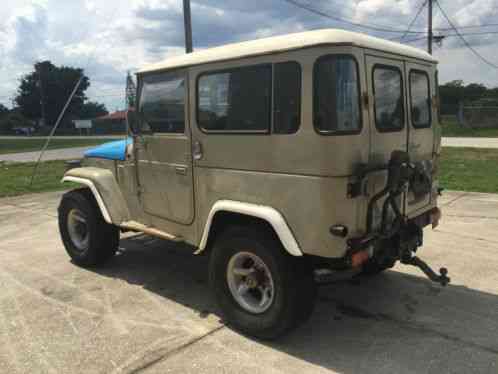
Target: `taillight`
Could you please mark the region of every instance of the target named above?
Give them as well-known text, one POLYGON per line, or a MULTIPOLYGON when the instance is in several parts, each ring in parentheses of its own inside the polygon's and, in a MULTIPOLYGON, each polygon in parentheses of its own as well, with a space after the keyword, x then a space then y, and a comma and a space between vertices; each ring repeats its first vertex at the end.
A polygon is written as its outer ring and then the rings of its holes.
POLYGON ((363 250, 352 254, 351 259, 351 266, 354 268, 358 267, 362 265, 369 260, 370 256, 370 251, 368 250, 363 250))

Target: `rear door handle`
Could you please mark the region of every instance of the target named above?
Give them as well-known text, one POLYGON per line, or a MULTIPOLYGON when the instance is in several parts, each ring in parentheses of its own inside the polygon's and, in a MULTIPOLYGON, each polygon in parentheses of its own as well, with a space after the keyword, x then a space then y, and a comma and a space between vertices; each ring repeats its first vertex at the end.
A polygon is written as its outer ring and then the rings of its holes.
POLYGON ((197 161, 202 159, 203 158, 203 154, 202 145, 199 141, 195 141, 193 145, 193 159, 197 161))
POLYGON ((182 175, 186 175, 187 173, 187 169, 186 167, 182 167, 179 166, 175 167, 175 172, 178 174, 182 175))

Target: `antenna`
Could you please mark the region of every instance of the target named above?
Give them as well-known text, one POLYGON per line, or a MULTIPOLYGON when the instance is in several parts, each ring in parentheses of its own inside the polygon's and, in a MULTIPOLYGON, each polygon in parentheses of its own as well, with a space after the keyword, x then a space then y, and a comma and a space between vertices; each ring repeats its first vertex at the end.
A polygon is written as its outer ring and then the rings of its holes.
POLYGON ((31 177, 29 187, 32 187, 33 182, 37 172, 39 165, 44 153, 46 150, 54 134, 63 118, 65 113, 77 91, 82 82, 84 77, 83 72, 80 78, 79 78, 65 105, 60 113, 58 118, 47 139, 44 146, 41 151, 31 177))

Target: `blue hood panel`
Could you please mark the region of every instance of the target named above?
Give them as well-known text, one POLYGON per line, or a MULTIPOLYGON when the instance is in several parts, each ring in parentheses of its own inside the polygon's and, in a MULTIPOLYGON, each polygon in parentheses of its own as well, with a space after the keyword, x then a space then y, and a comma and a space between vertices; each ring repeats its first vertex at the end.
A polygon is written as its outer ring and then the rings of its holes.
POLYGON ((127 145, 133 143, 133 138, 126 138, 128 139, 105 143, 99 146, 90 149, 85 152, 84 156, 88 158, 99 158, 111 160, 115 160, 126 161, 126 149, 127 145))

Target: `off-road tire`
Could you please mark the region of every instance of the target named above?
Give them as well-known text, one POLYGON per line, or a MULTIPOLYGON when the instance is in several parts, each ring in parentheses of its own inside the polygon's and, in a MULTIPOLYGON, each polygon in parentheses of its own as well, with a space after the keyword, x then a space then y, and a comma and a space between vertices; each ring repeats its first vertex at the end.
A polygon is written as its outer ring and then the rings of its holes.
POLYGON ((226 229, 216 238, 211 251, 209 267, 209 278, 211 289, 220 308, 224 322, 231 327, 245 334, 267 340, 274 339, 303 323, 310 317, 314 308, 317 290, 313 277, 312 270, 305 257, 293 257, 287 253, 273 232, 258 226, 231 226, 226 229), (240 252, 250 252, 261 258, 269 270, 274 282, 274 299, 269 309, 260 314, 250 313, 239 305, 230 292, 227 279, 227 269, 230 258, 240 252))
POLYGON ((59 229, 63 243, 68 254, 77 265, 84 267, 92 267, 102 265, 115 255, 119 245, 120 233, 118 227, 107 223, 104 219, 91 191, 87 189, 77 189, 63 195, 58 211, 58 217, 59 229), (78 249, 71 238, 68 228, 68 213, 75 208, 83 212, 86 217, 89 237, 88 244, 83 251, 78 249))

